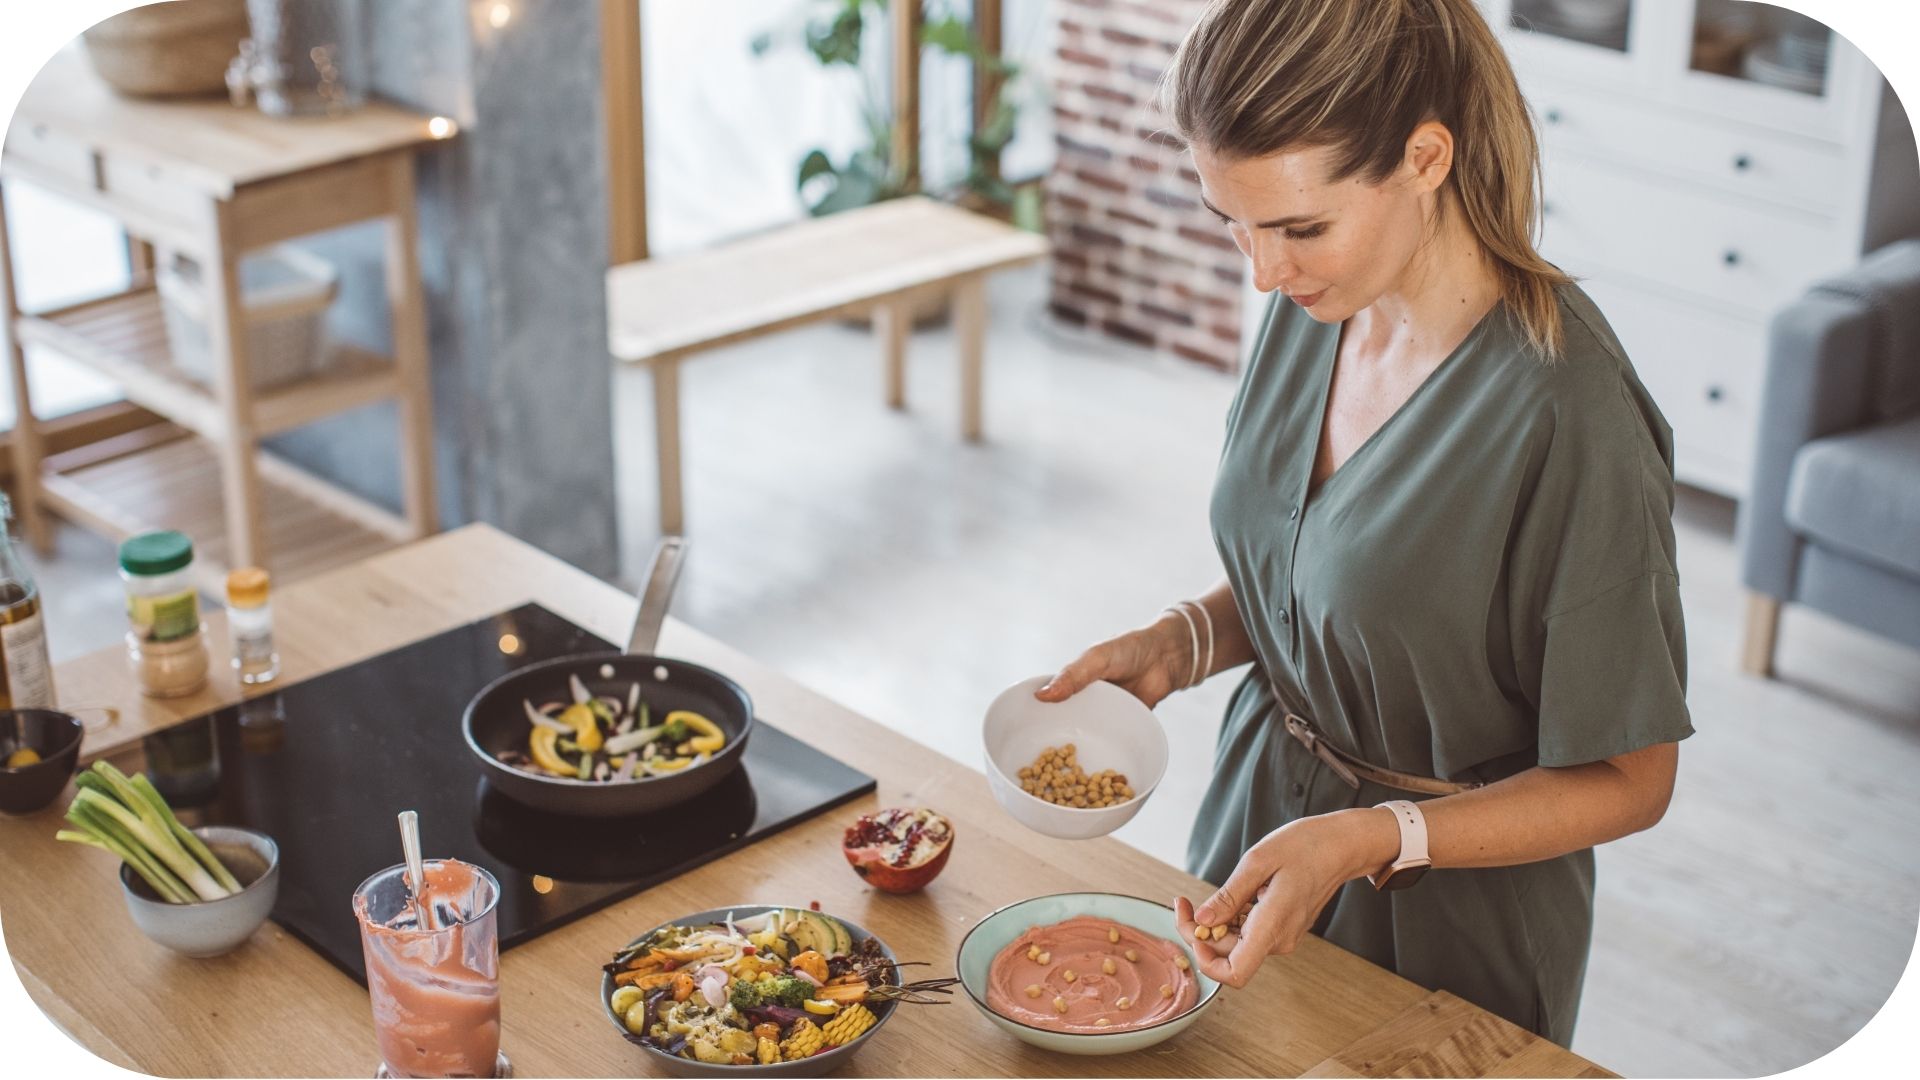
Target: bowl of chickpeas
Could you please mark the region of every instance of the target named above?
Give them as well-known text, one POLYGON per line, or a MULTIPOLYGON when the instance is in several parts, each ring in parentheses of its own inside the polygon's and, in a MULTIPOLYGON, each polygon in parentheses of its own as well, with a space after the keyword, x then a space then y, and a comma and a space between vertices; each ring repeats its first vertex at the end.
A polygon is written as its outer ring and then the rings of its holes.
POLYGON ((1168 740, 1157 716, 1130 693, 1106 681, 1093 682, 1063 703, 1037 701, 1033 693, 1050 678, 1043 675, 1022 681, 1001 693, 988 708, 983 728, 987 778, 997 800, 1016 820, 1042 834, 1065 839, 1086 839, 1110 833, 1133 818, 1164 776, 1169 756, 1168 740))

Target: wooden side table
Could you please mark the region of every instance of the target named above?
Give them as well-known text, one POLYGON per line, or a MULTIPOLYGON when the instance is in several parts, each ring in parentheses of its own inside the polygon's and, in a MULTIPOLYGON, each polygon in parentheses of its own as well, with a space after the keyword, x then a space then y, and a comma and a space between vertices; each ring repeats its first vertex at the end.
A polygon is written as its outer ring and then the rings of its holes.
POLYGON ((13 435, 19 477, 16 499, 24 533, 42 551, 50 544, 44 509, 117 539, 151 528, 177 528, 194 537, 203 584, 214 586, 234 566, 265 565, 288 577, 358 557, 436 531, 427 340, 416 249, 413 154, 420 144, 451 135, 451 124, 376 103, 339 118, 277 119, 218 100, 160 103, 118 97, 96 77, 74 47, 55 56, 30 86, 6 134, 0 181, 25 181, 112 216, 133 240, 135 275, 130 290, 46 311, 21 312, 11 280, 4 213, 0 213, 0 336, 4 336, 19 415, 13 435), (251 384, 237 270, 245 253, 293 238, 375 218, 386 220, 385 279, 392 317, 392 357, 337 346, 324 373, 261 391, 251 384), (41 345, 114 379, 128 399, 176 425, 63 461, 44 461, 24 367, 24 345, 41 345), (396 515, 262 450, 261 439, 385 399, 398 403, 404 515, 396 515), (173 365, 150 265, 154 248, 183 253, 205 269, 213 380, 205 386, 173 365))
POLYGON ((930 296, 951 298, 961 369, 960 429, 966 440, 978 441, 984 436, 983 397, 987 274, 1046 258, 1049 248, 1045 238, 919 195, 791 224, 711 249, 613 266, 607 276, 610 351, 617 360, 646 366, 653 381, 662 533, 679 534, 684 526, 680 452, 678 372, 683 361, 708 350, 828 319, 871 314, 882 351, 887 405, 898 410, 906 406, 906 354, 914 303, 930 296))

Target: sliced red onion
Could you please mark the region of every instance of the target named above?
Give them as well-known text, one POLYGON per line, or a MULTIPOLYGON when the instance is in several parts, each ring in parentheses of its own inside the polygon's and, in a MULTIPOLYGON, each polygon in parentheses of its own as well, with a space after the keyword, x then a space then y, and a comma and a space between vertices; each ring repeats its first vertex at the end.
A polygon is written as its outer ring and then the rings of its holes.
POLYGON ((530 702, 523 699, 523 704, 527 718, 533 725, 550 729, 561 733, 572 734, 574 730, 571 726, 552 719, 542 714, 533 707, 530 702))
POLYGON ((592 696, 578 676, 574 674, 569 674, 569 687, 575 704, 584 704, 590 700, 592 696))
POLYGON ((639 755, 635 753, 630 753, 624 758, 621 766, 613 778, 618 781, 624 781, 632 779, 638 766, 639 755))
POLYGON ((824 985, 821 981, 805 970, 796 967, 792 969, 790 973, 808 982, 814 986, 819 987, 824 985))

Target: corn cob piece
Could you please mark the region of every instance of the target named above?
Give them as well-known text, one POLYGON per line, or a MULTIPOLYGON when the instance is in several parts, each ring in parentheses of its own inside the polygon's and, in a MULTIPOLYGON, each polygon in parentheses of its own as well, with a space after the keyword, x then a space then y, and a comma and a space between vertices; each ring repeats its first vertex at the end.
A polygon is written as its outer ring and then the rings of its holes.
POLYGON ((807 1057, 817 1051, 826 1042, 823 1033, 811 1020, 803 1018, 796 1021, 786 1040, 779 1045, 785 1061, 792 1061, 807 1057))
POLYGON ((837 1047, 845 1045, 857 1038, 876 1023, 875 1015, 862 1004, 855 1004, 845 1009, 826 1024, 822 1030, 827 1044, 837 1047))
POLYGON ((765 1065, 777 1063, 782 1060, 782 1052, 778 1043, 768 1038, 762 1037, 758 1039, 756 1055, 758 1064, 765 1065))

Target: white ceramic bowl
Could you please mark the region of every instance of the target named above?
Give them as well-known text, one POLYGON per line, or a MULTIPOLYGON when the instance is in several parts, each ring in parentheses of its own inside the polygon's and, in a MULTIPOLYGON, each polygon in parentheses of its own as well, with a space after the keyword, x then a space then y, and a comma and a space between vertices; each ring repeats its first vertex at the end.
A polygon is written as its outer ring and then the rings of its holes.
POLYGON ((1167 737, 1157 716, 1130 693, 1104 680, 1091 684, 1063 703, 1040 702, 1032 694, 1051 677, 1044 675, 1025 680, 1002 692, 989 707, 983 727, 987 777, 996 799, 1016 820, 1042 834, 1065 839, 1086 839, 1111 833, 1136 815, 1164 776, 1169 756, 1167 737), (1114 807, 1085 809, 1053 805, 1021 789, 1017 777, 1046 747, 1075 743, 1078 763, 1089 773, 1110 769, 1125 775, 1136 796, 1114 807))

